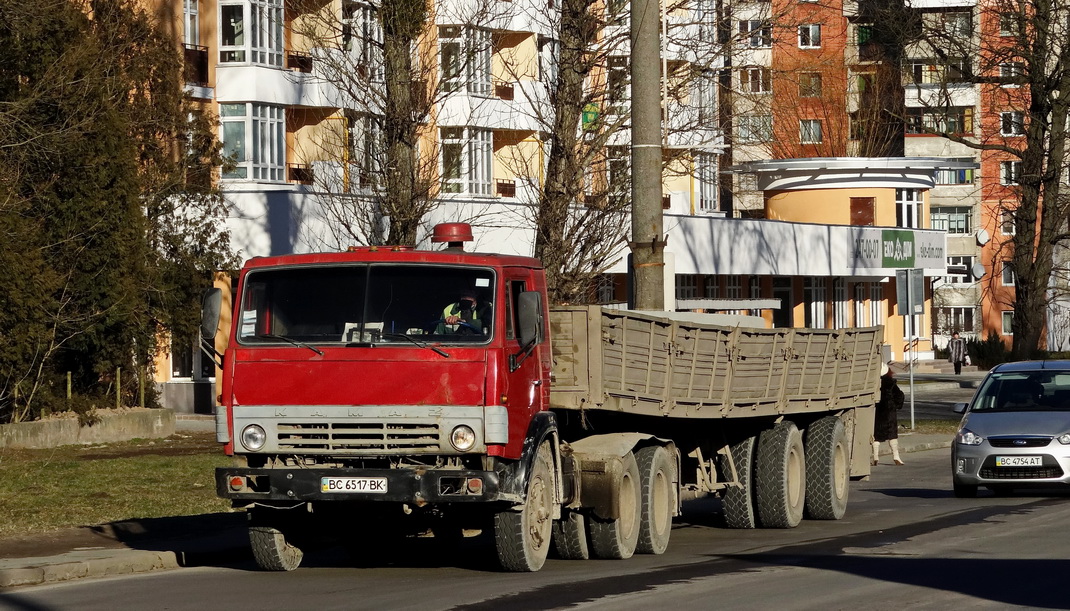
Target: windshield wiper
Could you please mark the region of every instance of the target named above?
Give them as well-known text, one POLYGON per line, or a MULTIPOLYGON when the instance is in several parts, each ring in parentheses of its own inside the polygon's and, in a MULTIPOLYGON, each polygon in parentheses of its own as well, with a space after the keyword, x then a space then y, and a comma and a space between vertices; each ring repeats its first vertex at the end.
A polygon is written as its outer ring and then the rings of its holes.
POLYGON ((450 358, 449 354, 437 347, 419 341, 405 334, 391 333, 383 333, 381 337, 398 338, 402 338, 419 347, 430 349, 443 357, 450 358))
POLYGON ((259 337, 282 340, 296 346, 309 349, 321 356, 325 355, 322 351, 315 347, 310 345, 288 337, 272 334, 264 334, 259 337))

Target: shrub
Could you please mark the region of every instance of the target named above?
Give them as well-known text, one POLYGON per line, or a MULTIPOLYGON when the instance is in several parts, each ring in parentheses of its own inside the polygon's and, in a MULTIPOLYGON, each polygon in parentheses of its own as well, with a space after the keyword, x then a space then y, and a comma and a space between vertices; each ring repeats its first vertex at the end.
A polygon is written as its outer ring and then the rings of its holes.
POLYGON ((973 338, 967 339, 967 351, 972 364, 976 365, 978 368, 987 370, 1001 363, 1009 361, 1011 357, 1011 353, 999 335, 994 331, 990 331, 988 337, 983 341, 973 338))

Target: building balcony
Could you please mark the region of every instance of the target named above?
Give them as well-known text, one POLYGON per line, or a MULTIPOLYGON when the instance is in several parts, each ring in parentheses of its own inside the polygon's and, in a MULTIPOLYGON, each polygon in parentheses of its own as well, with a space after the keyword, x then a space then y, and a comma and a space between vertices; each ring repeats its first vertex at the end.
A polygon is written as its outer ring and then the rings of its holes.
POLYGON ((296 52, 291 52, 287 54, 286 65, 288 69, 304 73, 310 73, 313 71, 314 63, 313 57, 309 54, 296 52))
POLYGON ((312 185, 314 182, 314 171, 311 165, 303 164, 287 164, 287 182, 305 185, 312 185))

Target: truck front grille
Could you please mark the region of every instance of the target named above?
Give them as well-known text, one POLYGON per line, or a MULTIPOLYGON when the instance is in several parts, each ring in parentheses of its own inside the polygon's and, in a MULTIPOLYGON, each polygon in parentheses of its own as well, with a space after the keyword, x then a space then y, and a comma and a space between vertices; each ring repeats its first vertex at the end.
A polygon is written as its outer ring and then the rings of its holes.
POLYGON ((436 451, 440 449, 441 431, 439 425, 434 423, 390 422, 316 422, 300 423, 286 422, 276 426, 278 447, 280 451, 318 451, 356 453, 368 453, 402 451, 436 451))

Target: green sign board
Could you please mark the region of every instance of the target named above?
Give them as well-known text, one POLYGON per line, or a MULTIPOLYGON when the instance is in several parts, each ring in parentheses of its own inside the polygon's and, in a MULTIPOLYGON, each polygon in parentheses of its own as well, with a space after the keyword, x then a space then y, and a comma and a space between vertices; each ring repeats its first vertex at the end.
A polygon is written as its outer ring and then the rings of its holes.
POLYGON ((914 232, 907 230, 882 230, 881 250, 882 266, 888 268, 910 268, 915 266, 915 239, 914 232))
POLYGON ((585 130, 594 129, 597 125, 599 118, 599 108, 598 104, 592 102, 587 104, 586 104, 582 112, 582 128, 585 130))

